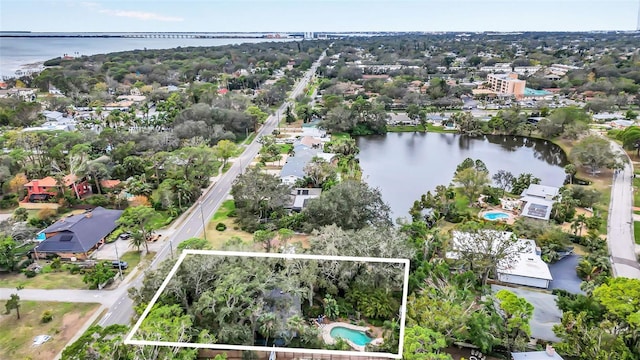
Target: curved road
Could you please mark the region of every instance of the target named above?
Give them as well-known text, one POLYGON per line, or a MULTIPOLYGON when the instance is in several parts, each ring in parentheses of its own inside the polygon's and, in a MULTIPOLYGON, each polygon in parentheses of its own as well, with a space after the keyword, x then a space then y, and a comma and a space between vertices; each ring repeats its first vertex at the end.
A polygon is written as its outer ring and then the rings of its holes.
MULTIPOLYGON (((637 260, 635 250, 635 244, 632 213, 633 200, 632 177, 634 172, 629 158, 628 161, 624 161, 624 168, 614 175, 612 184, 608 224, 608 229, 607 240, 610 253, 613 272, 614 277, 625 277, 629 278, 640 279, 640 266, 637 260)), ((619 153, 624 156, 626 155, 619 145, 612 141, 611 144, 613 152, 619 153)))

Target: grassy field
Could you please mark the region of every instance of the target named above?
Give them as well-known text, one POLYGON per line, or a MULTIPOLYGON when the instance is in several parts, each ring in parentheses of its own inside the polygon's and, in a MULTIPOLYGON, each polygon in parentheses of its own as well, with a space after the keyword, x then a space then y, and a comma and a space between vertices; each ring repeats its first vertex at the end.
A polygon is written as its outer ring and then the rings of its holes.
POLYGON ((22 319, 17 318, 14 310, 8 316, 0 311, 0 359, 52 359, 56 356, 83 325, 86 320, 98 309, 99 305, 94 304, 49 302, 21 301, 20 315, 22 319), (36 347, 32 346, 33 338, 39 335, 48 335, 52 337, 48 342, 36 347), (48 323, 41 323, 42 312, 49 310, 54 318, 48 323))
MULTIPOLYGON (((420 125, 415 126, 407 125, 400 125, 396 126, 387 126, 387 132, 425 132, 424 126, 420 125)), ((445 129, 444 127, 436 126, 431 124, 427 124, 427 132, 446 133, 457 133, 457 130, 453 129, 445 129)))
POLYGON ((44 269, 45 273, 40 273, 34 277, 30 278, 21 273, 4 274, 0 274, 0 287, 13 288, 20 286, 24 286, 25 288, 42 289, 88 289, 87 285, 82 280, 83 274, 70 274, 69 271, 63 270, 46 272, 48 270, 46 266, 44 269))
POLYGON ((640 222, 634 221, 634 236, 635 242, 636 244, 640 244, 640 222))
POLYGON ((293 145, 291 144, 279 144, 277 145, 280 149, 280 154, 287 154, 293 149, 293 145))
POLYGON ((253 239, 252 235, 239 229, 235 223, 233 218, 228 216, 235 211, 235 204, 233 200, 225 200, 222 204, 211 220, 207 225, 206 232, 206 238, 211 245, 213 249, 221 249, 224 244, 229 240, 234 237, 240 238, 243 242, 252 243, 253 239), (222 223, 226 225, 226 229, 222 231, 215 230, 218 223, 222 223))
POLYGON ((331 135, 331 139, 332 141, 337 139, 346 138, 350 138, 351 136, 347 133, 332 133, 331 135))
MULTIPOLYGON (((633 206, 638 207, 640 207, 640 177, 637 177, 633 179, 633 186, 634 192, 633 194, 634 198, 634 202, 633 206)), ((640 174, 636 173, 636 177, 640 174)))
POLYGON ((127 273, 135 268, 139 263, 144 262, 148 262, 152 260, 155 255, 155 252, 146 253, 144 257, 142 255, 143 251, 137 252, 139 251, 129 251, 124 254, 120 257, 121 261, 124 261, 128 263, 128 268, 123 272, 127 273))
MULTIPOLYGON (((84 274, 70 274, 68 270, 63 270, 55 271, 47 264, 41 261, 40 263, 44 265, 42 271, 34 277, 30 278, 21 273, 5 274, 0 274, 0 287, 13 288, 20 286, 24 286, 24 288, 39 289, 88 289, 87 285, 82 280, 84 274)), ((141 258, 141 252, 131 251, 121 255, 121 260, 128 262, 128 268, 122 272, 126 275, 131 271, 142 261, 151 261, 155 253, 151 252, 141 258)), ((64 267, 70 263, 63 263, 64 267)))

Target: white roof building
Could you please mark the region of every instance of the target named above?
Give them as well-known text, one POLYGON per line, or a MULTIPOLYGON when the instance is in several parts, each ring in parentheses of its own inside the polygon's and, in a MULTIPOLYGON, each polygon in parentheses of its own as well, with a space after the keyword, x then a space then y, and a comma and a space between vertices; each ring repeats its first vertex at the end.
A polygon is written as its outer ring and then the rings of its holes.
POLYGON ((553 204, 557 201, 555 199, 559 193, 559 188, 555 187, 536 184, 531 184, 527 189, 522 192, 520 200, 523 202, 522 211, 521 215, 527 217, 544 220, 549 220, 551 213, 553 204))
MULTIPOLYGON (((518 239, 504 252, 509 254, 505 260, 498 264, 497 269, 497 280, 506 283, 542 288, 548 288, 550 282, 553 278, 547 264, 541 259, 539 251, 534 240, 518 239)), ((466 232, 454 231, 452 234, 452 251, 446 254, 446 258, 458 259, 461 252, 475 251, 479 253, 484 252, 497 252, 499 248, 504 248, 504 242, 512 242, 514 234, 506 231, 486 230, 480 230, 485 234, 491 237, 493 240, 489 245, 487 239, 478 238, 474 239, 474 234, 466 232), (470 248, 470 244, 473 244, 474 248, 470 248)))

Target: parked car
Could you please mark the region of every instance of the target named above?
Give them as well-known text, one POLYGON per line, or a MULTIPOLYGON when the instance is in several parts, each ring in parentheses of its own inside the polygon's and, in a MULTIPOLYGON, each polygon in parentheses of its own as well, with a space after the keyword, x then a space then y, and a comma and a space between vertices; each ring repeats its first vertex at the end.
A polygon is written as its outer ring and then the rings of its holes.
POLYGON ((118 237, 119 240, 128 240, 131 236, 131 234, 127 232, 123 233, 121 233, 118 237))
POLYGON ((113 268, 118 268, 125 269, 128 267, 128 263, 124 261, 112 261, 112 264, 113 268))
POLYGON ((148 242, 154 242, 158 241, 161 237, 163 235, 159 234, 154 234, 156 235, 152 235, 149 237, 147 239, 148 242))

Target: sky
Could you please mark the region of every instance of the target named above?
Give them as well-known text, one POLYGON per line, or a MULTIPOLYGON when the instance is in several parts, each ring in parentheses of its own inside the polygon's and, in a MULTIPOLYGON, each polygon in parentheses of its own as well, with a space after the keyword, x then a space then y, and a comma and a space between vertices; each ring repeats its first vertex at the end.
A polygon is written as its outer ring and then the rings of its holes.
POLYGON ((638 23, 640 0, 408 0, 157 0, 101 0, 85 1, 63 0, 0 0, 0 31, 67 32, 196 32, 284 32, 395 31, 578 31, 601 30, 635 30, 638 23))

